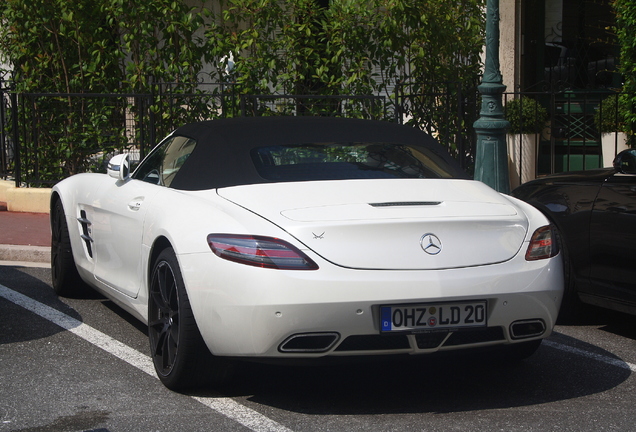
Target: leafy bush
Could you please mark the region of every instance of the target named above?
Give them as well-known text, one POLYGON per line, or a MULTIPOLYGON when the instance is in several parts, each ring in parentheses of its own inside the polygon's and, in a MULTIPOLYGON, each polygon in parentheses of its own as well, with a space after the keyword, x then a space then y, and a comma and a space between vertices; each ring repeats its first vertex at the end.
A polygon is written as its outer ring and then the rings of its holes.
POLYGON ((624 78, 623 92, 620 97, 620 105, 624 107, 623 113, 625 122, 625 131, 628 135, 631 145, 636 144, 636 3, 632 0, 614 0, 613 4, 616 14, 616 32, 621 49, 620 54, 620 70, 624 78))
MULTIPOLYGON (((67 107, 41 115, 42 103, 27 108, 38 121, 39 131, 52 131, 44 142, 34 142, 31 151, 40 158, 38 171, 50 173, 49 181, 61 172, 66 176, 92 168, 95 146, 119 148, 139 143, 141 111, 150 110, 157 120, 159 137, 177 124, 241 112, 235 99, 221 108, 217 98, 202 95, 199 79, 204 70, 208 81, 227 84, 239 95, 275 95, 279 94, 329 96, 377 94, 408 107, 402 115, 414 125, 433 132, 452 149, 454 137, 468 135, 470 122, 439 116, 441 103, 458 105, 462 92, 476 87, 480 71, 485 19, 485 0, 348 0, 321 2, 313 0, 225 0, 214 3, 214 10, 188 6, 184 0, 7 0, 1 2, 0 51, 13 66, 15 91, 22 93, 112 93, 141 95, 108 111, 68 99, 67 107), (420 95, 451 87, 454 93, 447 101, 420 95), (116 141, 99 137, 105 123, 112 129, 119 128, 116 141), (408 84, 409 103, 396 100, 398 87, 408 84), (121 124, 122 119, 133 117, 137 124, 132 127, 121 124), (90 116, 85 110, 99 110, 90 116)), ((246 108, 257 115, 299 114, 378 118, 385 114, 383 107, 351 98, 344 103, 339 99, 312 98, 262 106, 256 99, 246 108)))
POLYGON ((545 123, 548 117, 546 109, 537 101, 532 98, 523 96, 520 98, 512 99, 506 102, 504 109, 505 117, 510 123, 509 133, 517 134, 521 133, 526 134, 533 134, 540 133, 545 127, 545 123))
POLYGON ((370 0, 334 1, 327 7, 321 7, 315 0, 226 0, 222 11, 206 12, 211 23, 206 30, 206 61, 217 66, 217 77, 234 80, 243 94, 267 93, 338 95, 354 95, 380 93, 392 98, 395 85, 404 81, 436 83, 476 81, 480 70, 480 57, 484 35, 484 0, 430 0, 414 2, 410 0, 370 0), (235 65, 229 75, 226 68, 231 54, 235 65))
POLYGON ((626 111, 625 100, 620 98, 619 95, 611 95, 601 101, 594 115, 594 122, 599 132, 604 133, 622 132, 625 131, 626 125, 625 119, 626 111))
MULTIPOLYGON (((433 131, 442 138, 469 134, 465 124, 454 125, 458 118, 440 118, 440 103, 457 104, 460 92, 474 89, 478 83, 484 34, 484 0, 430 0, 414 2, 410 0, 369 0, 331 1, 329 7, 321 7, 313 0, 291 0, 283 2, 270 0, 227 0, 222 11, 210 14, 211 25, 207 29, 207 61, 217 65, 217 77, 235 82, 239 94, 382 95, 393 105, 399 103, 407 107, 407 112, 401 113, 413 125, 433 131), (427 93, 437 93, 441 87, 444 94, 450 87, 454 92, 448 101, 422 96, 427 93), (407 104, 403 99, 396 101, 398 87, 411 97, 407 104), (226 70, 231 53, 235 62, 230 74, 226 70)), ((285 105, 286 110, 300 114, 339 115, 378 118, 377 107, 349 103, 346 108, 336 102, 329 104, 317 99, 295 107, 285 105)), ((254 113, 275 114, 277 109, 264 111, 252 106, 254 113)))
POLYGON ((0 53, 12 67, 12 89, 21 95, 19 123, 21 142, 22 174, 31 185, 48 185, 69 175, 92 170, 101 170, 103 165, 98 159, 112 152, 139 145, 140 136, 146 131, 126 120, 138 120, 142 109, 152 111, 158 119, 170 118, 178 124, 200 118, 202 112, 216 112, 198 105, 182 102, 185 96, 196 92, 197 78, 202 68, 203 44, 195 38, 195 32, 204 24, 201 14, 183 3, 170 0, 157 0, 149 3, 143 0, 5 0, 0 6, 2 21, 0 28, 0 53), (173 87, 171 98, 159 97, 138 106, 139 98, 121 98, 115 103, 105 103, 105 98, 83 97, 75 94, 95 93, 160 95, 159 82, 188 83, 173 87), (55 93, 63 95, 42 97, 41 93, 55 93))

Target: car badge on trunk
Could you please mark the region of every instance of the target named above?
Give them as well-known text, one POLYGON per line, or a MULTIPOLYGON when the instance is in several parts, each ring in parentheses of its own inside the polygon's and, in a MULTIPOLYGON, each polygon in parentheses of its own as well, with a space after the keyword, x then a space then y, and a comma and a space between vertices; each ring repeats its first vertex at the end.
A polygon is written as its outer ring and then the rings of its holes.
POLYGON ((442 244, 440 240, 436 235, 431 233, 427 233, 422 236, 420 242, 422 248, 427 254, 432 255, 436 255, 440 253, 442 249, 442 244))

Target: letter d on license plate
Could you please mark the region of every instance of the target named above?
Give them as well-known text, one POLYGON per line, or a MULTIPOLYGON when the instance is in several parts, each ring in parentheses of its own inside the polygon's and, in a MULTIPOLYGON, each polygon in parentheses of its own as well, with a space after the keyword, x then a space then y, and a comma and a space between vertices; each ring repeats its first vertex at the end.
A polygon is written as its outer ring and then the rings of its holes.
POLYGON ((486 301, 439 304, 429 304, 386 306, 381 306, 381 332, 407 331, 416 331, 452 328, 483 327, 487 325, 487 316, 486 301))

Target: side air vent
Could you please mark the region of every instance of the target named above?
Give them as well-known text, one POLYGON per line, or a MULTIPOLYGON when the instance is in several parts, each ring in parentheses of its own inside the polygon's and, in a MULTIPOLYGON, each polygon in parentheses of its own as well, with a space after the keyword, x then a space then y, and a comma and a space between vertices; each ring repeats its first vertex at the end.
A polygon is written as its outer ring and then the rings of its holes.
POLYGON ((80 222, 81 228, 81 232, 80 236, 85 243, 87 252, 90 258, 94 257, 93 256, 92 247, 93 238, 92 240, 90 229, 91 223, 86 217, 86 211, 81 209, 80 217, 76 219, 80 222))

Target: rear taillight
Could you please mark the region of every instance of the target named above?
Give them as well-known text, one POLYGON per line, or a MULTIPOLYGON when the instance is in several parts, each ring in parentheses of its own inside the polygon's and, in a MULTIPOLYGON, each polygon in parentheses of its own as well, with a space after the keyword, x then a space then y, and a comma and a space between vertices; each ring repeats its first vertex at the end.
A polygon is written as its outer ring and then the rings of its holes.
POLYGON ((526 254, 525 259, 529 261, 545 259, 550 258, 558 254, 559 251, 558 244, 555 233, 550 226, 543 226, 535 231, 530 241, 526 254))
POLYGON ((292 245, 280 239, 259 236, 224 234, 210 234, 207 239, 210 249, 218 256, 224 259, 248 265, 266 268, 296 270, 318 270, 318 265, 301 251, 292 245))

